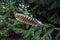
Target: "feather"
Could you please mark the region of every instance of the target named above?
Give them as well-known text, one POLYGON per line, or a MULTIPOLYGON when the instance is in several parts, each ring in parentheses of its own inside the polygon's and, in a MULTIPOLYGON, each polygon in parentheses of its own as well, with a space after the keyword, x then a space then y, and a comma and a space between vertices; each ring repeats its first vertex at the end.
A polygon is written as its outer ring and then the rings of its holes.
POLYGON ((29 16, 19 13, 16 13, 15 16, 16 19, 27 24, 35 26, 39 26, 42 25, 42 22, 37 20, 37 19, 29 17, 29 16))

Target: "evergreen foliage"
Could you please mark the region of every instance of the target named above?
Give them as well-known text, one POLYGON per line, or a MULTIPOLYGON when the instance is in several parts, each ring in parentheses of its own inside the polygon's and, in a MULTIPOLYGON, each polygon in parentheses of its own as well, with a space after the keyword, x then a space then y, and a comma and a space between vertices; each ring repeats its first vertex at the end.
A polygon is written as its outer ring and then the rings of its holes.
POLYGON ((14 2, 13 2, 10 0, 0 0, 0 40, 3 40, 1 39, 5 40, 9 40, 10 39, 6 39, 11 36, 13 38, 10 40, 14 40, 15 37, 15 40, 60 40, 58 39, 60 35, 60 28, 58 27, 60 27, 59 23, 60 25, 60 13, 59 15, 60 9, 60 0, 23 0, 25 1, 25 5, 29 5, 29 7, 25 8, 20 7, 18 2, 17 1, 17 0, 14 2), (34 26, 23 23, 17 20, 16 19, 14 15, 19 12, 23 14, 27 15, 33 18, 35 18, 41 21, 41 23, 42 21, 44 25, 38 26, 34 26), (56 36, 55 38, 55 35, 53 39, 52 32, 55 30, 59 31, 58 32, 56 36), (18 36, 18 37, 15 36, 19 35, 18 36))

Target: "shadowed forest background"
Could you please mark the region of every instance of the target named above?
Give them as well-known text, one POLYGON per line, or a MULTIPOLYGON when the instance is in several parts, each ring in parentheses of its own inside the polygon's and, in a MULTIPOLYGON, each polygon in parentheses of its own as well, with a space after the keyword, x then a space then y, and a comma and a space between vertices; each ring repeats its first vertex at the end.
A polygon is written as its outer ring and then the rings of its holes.
POLYGON ((60 40, 60 0, 0 0, 0 40, 60 40), (39 26, 34 26, 21 22, 17 20, 16 19, 14 15, 17 13, 20 13, 28 16, 32 18, 35 18, 43 23, 45 25, 39 26))

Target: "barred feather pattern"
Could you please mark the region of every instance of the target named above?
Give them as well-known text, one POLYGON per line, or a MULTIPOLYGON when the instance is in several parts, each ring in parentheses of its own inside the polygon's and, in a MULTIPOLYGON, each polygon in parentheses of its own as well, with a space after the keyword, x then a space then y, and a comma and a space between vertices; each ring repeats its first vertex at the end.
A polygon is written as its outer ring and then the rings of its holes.
POLYGON ((37 20, 37 19, 29 17, 29 16, 19 13, 16 13, 15 16, 16 19, 27 24, 35 26, 39 26, 42 25, 42 22, 37 20))

